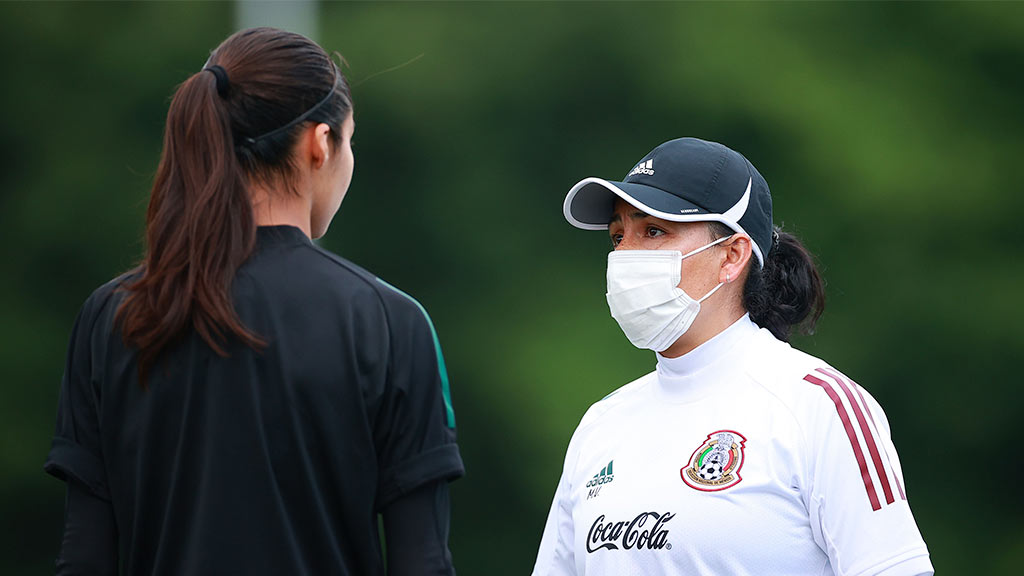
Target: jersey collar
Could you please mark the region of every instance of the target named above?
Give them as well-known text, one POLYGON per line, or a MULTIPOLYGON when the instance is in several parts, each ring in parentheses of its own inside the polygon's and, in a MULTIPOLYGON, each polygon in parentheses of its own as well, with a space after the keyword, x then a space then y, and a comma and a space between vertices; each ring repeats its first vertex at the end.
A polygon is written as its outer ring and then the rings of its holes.
POLYGON ((725 372, 730 372, 740 364, 737 360, 742 353, 740 345, 751 335, 758 331, 758 327, 750 320, 749 315, 745 315, 723 331, 688 353, 676 358, 666 358, 657 352, 657 388, 660 396, 671 402, 695 402, 708 396, 718 387, 725 372))
POLYGON ((275 225, 271 226, 257 226, 257 244, 262 247, 266 246, 275 245, 311 244, 311 240, 302 230, 297 227, 289 225, 275 225))

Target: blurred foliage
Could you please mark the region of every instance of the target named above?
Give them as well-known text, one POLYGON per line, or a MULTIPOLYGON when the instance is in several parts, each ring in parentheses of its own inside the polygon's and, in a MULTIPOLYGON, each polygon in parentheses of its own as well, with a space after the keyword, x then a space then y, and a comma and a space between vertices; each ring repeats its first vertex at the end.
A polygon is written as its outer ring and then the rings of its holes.
MULTIPOLYGON (((1024 345, 1021 304, 1024 193, 1012 170, 1024 153, 1024 4, 931 4, 331 3, 320 5, 320 43, 345 55, 356 101, 356 172, 351 190, 323 245, 417 296, 432 313, 448 358, 468 476, 454 485, 453 553, 462 574, 523 574, 530 570, 570 433, 589 404, 653 367, 652 354, 632 349, 609 316, 603 295, 606 237, 570 228, 560 216, 564 192, 583 176, 621 177, 652 147, 671 138, 690 134, 726 143, 749 157, 773 187, 777 222, 797 233, 818 256, 828 283, 830 303, 815 336, 799 338, 796 345, 837 365, 871 391, 887 410, 913 508, 938 570, 948 574, 1014 574, 1024 560, 1024 501, 1016 491, 1024 409, 1017 370, 1024 345), (374 75, 423 55, 408 66, 374 75)), ((48 573, 60 539, 63 486, 40 471, 52 432, 66 340, 77 309, 92 289, 131 265, 140 255, 143 217, 169 97, 233 28, 233 5, 227 3, 0 4, 0 111, 0 255, 7 271, 0 285, 0 519, 0 573, 48 573)))

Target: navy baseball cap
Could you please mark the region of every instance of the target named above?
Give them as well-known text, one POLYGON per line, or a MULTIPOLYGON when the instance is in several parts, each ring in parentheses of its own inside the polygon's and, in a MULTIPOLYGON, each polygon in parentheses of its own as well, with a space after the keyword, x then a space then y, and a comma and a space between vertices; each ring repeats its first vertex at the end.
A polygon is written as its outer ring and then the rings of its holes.
POLYGON ((600 230, 608 228, 616 198, 620 198, 644 212, 658 218, 678 222, 717 221, 740 233, 750 236, 755 254, 762 266, 772 244, 772 201, 768 185, 756 168, 742 155, 721 144, 694 138, 679 138, 661 144, 639 161, 620 183, 593 177, 584 179, 571 188, 565 199, 563 210, 566 219, 575 227, 586 230, 600 230))

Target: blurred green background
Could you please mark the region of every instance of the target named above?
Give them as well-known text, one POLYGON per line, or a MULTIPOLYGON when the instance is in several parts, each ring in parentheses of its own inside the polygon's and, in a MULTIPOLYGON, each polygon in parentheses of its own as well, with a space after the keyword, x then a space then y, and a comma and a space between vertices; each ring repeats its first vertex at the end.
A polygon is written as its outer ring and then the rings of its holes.
MULTIPOLYGON (((452 549, 460 574, 524 574, 530 571, 569 436, 588 405, 653 367, 653 354, 633 349, 610 317, 603 295, 607 237, 570 228, 560 215, 564 193, 583 176, 621 177, 656 144, 685 134, 720 141, 744 153, 764 174, 774 193, 777 222, 799 235, 821 260, 830 300, 816 335, 797 339, 797 346, 834 364, 871 391, 886 409, 903 465, 908 495, 937 569, 944 574, 1019 574, 1024 557, 1024 500, 1018 491, 1024 409, 1021 380, 1024 191, 1018 173, 1024 149, 1024 4, 933 4, 329 3, 316 6, 316 39, 347 58, 356 104, 356 172, 348 197, 322 244, 413 294, 430 310, 445 348, 468 475, 453 486, 452 549), (422 54, 409 66, 360 81, 422 54)), ((64 486, 40 470, 51 438, 67 337, 79 305, 96 286, 129 267, 140 255, 143 217, 170 95, 238 25, 234 3, 2 4, 0 12, 0 239, 0 366, 0 574, 50 574, 61 531, 64 486)))

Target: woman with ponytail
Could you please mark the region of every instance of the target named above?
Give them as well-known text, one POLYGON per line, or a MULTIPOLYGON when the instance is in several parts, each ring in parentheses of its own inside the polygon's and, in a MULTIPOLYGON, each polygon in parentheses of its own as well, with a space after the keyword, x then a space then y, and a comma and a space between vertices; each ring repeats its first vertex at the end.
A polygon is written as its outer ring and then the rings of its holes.
POLYGON ((345 77, 323 49, 303 36, 269 27, 236 32, 213 51, 204 67, 179 85, 168 111, 163 150, 146 217, 146 253, 137 267, 95 291, 83 306, 72 333, 61 390, 56 435, 44 469, 67 483, 66 527, 57 563, 57 574, 134 575, 256 575, 385 574, 412 574, 454 574, 447 546, 449 514, 447 482, 463 474, 446 371, 436 333, 423 307, 400 290, 311 242, 326 232, 347 190, 354 170, 352 101, 345 77), (383 517, 386 557, 379 537, 378 515, 383 517))
POLYGON ((909 507, 902 472, 884 412, 870 394, 828 363, 792 348, 787 342, 794 331, 811 332, 824 307, 823 283, 811 255, 796 237, 773 226, 771 196, 764 178, 745 157, 721 144, 683 137, 657 146, 620 183, 590 177, 573 186, 564 202, 564 215, 571 224, 585 230, 608 230, 614 249, 608 256, 607 299, 610 311, 632 344, 656 352, 656 370, 620 388, 588 409, 571 440, 534 567, 534 575, 725 575, 790 576, 861 575, 911 576, 933 574, 928 552, 909 507))

